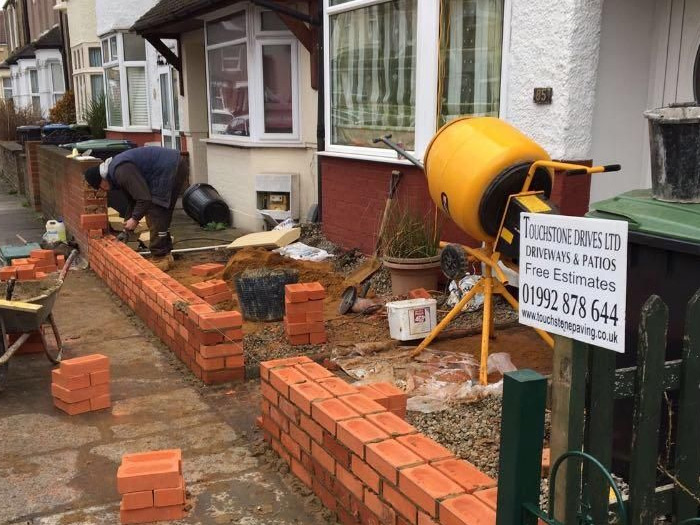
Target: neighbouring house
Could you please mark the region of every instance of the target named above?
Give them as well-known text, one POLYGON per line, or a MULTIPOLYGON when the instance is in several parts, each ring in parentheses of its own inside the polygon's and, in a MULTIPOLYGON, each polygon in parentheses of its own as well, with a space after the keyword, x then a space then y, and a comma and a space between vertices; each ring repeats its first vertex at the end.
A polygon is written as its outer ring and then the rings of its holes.
MULTIPOLYGON (((405 173, 398 195, 414 201, 429 202, 423 172, 398 159, 395 153, 371 140, 388 132, 420 158, 440 125, 460 115, 493 115, 507 120, 541 144, 555 159, 623 164, 621 172, 596 176, 560 176, 553 191, 563 213, 583 214, 590 203, 635 188, 650 186, 648 140, 644 110, 674 102, 697 100, 700 87, 700 3, 695 0, 559 0, 326 0, 324 5, 325 143, 320 162, 323 228, 329 238, 346 246, 359 246, 370 252, 386 195, 391 170, 398 169, 405 173), (551 88, 552 97, 534 97, 536 88, 551 88)), ((460 235, 448 224, 446 238, 458 240, 460 235)))
POLYGON ((182 142, 179 128, 180 110, 174 88, 179 82, 175 69, 163 59, 162 53, 177 55, 177 49, 174 41, 160 42, 158 51, 140 35, 130 30, 135 21, 155 4, 158 0, 96 0, 96 33, 100 40, 107 110, 107 138, 129 139, 140 145, 158 145, 185 150, 188 146, 182 142))
POLYGON ((96 32, 96 8, 94 0, 65 0, 57 4, 57 8, 63 12, 67 21, 68 53, 70 58, 71 74, 76 106, 76 115, 79 123, 85 123, 85 113, 88 106, 92 101, 104 95, 104 73, 102 67, 102 55, 101 44, 96 32))
POLYGON ((12 81, 9 67, 3 63, 9 54, 7 34, 7 28, 5 20, 5 11, 0 10, 0 86, 1 90, 0 95, 0 99, 6 101, 12 99, 12 81))
POLYGON ((3 8, 9 51, 9 57, 2 63, 10 68, 12 99, 17 106, 31 107, 44 118, 48 117, 48 112, 63 95, 67 86, 63 48, 63 40, 60 15, 53 8, 53 0, 7 0, 3 8))
POLYGON ((186 138, 193 169, 193 182, 207 182, 216 188, 232 209, 234 226, 246 230, 261 230, 264 222, 258 210, 265 210, 278 220, 287 217, 304 218, 311 206, 318 201, 318 185, 316 165, 318 86, 318 59, 320 3, 315 0, 292 2, 203 0, 162 0, 135 23, 133 29, 155 46, 162 46, 163 39, 176 39, 179 53, 164 53, 164 57, 180 72, 182 84, 173 88, 182 110, 180 130, 186 138))

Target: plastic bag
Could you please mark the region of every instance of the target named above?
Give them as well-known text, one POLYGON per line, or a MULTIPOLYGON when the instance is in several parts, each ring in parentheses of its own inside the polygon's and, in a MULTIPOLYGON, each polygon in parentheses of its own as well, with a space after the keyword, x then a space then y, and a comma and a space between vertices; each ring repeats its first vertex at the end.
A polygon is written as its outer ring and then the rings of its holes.
MULTIPOLYGON (((461 299, 478 281, 478 277, 473 275, 467 275, 461 279, 458 285, 455 281, 451 281, 448 288, 449 294, 446 303, 449 306, 454 307, 461 299)), ((461 311, 468 312, 472 312, 481 309, 484 301, 483 294, 476 294, 464 307, 461 311)))
POLYGON ((287 230, 291 229, 295 227, 295 223, 293 219, 290 217, 281 222, 275 227, 274 226, 273 231, 287 230))
POLYGON ((296 242, 287 246, 274 250, 274 252, 293 259, 298 260, 317 262, 321 262, 334 256, 323 249, 312 247, 300 242, 296 242))

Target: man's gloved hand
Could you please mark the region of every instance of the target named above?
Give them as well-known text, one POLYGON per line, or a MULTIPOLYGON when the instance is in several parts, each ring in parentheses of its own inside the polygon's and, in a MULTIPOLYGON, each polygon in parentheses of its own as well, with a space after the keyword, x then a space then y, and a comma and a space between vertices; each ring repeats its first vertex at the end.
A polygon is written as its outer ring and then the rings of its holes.
POLYGON ((128 231, 134 231, 137 227, 139 223, 137 220, 132 217, 125 221, 124 225, 124 229, 128 231))

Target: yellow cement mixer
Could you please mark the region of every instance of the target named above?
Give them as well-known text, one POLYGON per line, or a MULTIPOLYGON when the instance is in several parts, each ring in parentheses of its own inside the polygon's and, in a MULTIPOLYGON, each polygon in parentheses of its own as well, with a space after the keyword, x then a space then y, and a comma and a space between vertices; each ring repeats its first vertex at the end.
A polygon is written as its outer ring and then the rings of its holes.
MULTIPOLYGON (((517 260, 519 256, 519 222, 521 213, 557 213, 556 206, 548 201, 553 186, 555 171, 565 171, 571 174, 599 173, 620 170, 619 165, 589 167, 581 165, 552 161, 543 148, 503 120, 491 117, 465 117, 451 121, 439 130, 427 148, 424 164, 391 141, 389 135, 374 140, 385 144, 425 171, 431 198, 456 224, 472 238, 483 243, 480 248, 442 243, 442 270, 450 279, 459 280, 469 268, 468 258, 482 263, 483 272, 479 280, 416 349, 414 355, 420 354, 476 294, 484 294, 481 354, 480 382, 486 385, 489 338, 494 336, 492 317, 493 294, 501 295, 513 308, 518 309, 518 301, 504 288, 508 281, 499 263, 517 271, 517 260)), ((554 339, 544 331, 536 330, 551 347, 554 339)))

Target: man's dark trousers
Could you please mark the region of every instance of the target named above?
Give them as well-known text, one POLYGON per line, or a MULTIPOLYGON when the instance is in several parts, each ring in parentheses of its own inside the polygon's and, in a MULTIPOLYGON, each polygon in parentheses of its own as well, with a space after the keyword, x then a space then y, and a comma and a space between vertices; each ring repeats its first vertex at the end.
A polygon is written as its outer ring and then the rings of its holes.
POLYGON ((170 204, 168 208, 154 204, 150 206, 146 215, 146 220, 150 233, 150 243, 149 247, 151 254, 155 257, 162 257, 167 255, 172 251, 173 247, 172 238, 169 231, 175 206, 183 186, 189 176, 189 163, 187 157, 181 157, 178 164, 172 188, 170 204))

